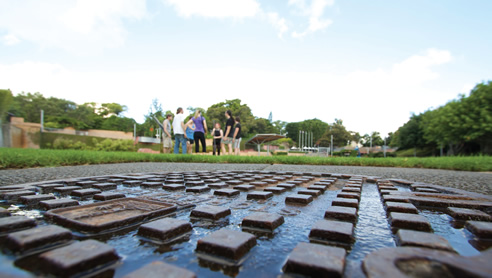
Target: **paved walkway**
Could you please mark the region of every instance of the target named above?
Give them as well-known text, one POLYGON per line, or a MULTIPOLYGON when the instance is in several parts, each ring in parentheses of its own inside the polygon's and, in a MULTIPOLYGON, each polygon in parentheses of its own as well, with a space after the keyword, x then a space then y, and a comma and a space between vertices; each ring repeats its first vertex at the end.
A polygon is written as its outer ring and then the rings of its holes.
POLYGON ((112 164, 77 166, 72 166, 48 168, 37 168, 14 170, 0 170, 0 185, 8 185, 70 178, 116 174, 177 171, 193 171, 238 170, 294 171, 301 172, 320 172, 357 175, 375 176, 383 178, 402 179, 451 187, 483 194, 492 195, 492 173, 426 169, 404 168, 374 167, 334 166, 288 165, 255 164, 181 163, 123 163, 121 164, 112 164))

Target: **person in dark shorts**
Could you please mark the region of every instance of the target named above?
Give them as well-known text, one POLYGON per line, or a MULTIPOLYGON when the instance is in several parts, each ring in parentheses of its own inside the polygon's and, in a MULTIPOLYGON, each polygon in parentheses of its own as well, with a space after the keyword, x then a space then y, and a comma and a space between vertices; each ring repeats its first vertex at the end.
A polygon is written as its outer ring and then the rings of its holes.
POLYGON ((200 142, 202 146, 202 152, 205 153, 206 151, 206 144, 205 135, 207 132, 207 126, 205 118, 201 115, 201 110, 197 109, 193 118, 192 119, 195 125, 194 135, 195 147, 195 152, 198 153, 200 149, 200 142))
POLYGON ((232 112, 228 109, 225 113, 227 120, 225 128, 224 136, 222 140, 222 151, 225 155, 226 154, 225 147, 225 145, 228 145, 228 154, 232 156, 232 150, 233 132, 234 120, 232 116, 232 112))
POLYGON ((233 143, 234 151, 235 155, 239 155, 240 151, 241 133, 241 129, 240 118, 241 117, 237 116, 235 118, 235 124, 233 138, 233 143))
POLYGON ((223 132, 221 128, 220 123, 215 123, 215 126, 213 130, 212 129, 213 143, 213 155, 215 155, 217 149, 217 153, 220 157, 221 146, 221 142, 223 137, 223 132))
POLYGON ((194 143, 194 134, 195 126, 194 122, 190 119, 187 123, 186 126, 186 130, 185 130, 187 138, 187 152, 188 154, 192 154, 192 147, 194 143))

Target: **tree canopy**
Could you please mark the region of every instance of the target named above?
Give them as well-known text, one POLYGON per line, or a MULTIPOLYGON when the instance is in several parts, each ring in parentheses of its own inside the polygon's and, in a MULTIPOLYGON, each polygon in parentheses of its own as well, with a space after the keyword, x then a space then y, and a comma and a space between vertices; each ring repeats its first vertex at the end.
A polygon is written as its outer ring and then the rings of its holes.
POLYGON ((242 133, 246 134, 250 134, 250 130, 252 129, 255 118, 254 117, 249 106, 245 104, 241 104, 241 100, 237 99, 229 100, 215 104, 214 104, 207 109, 206 114, 208 129, 211 130, 213 129, 213 124, 216 122, 220 123, 222 128, 224 128, 227 119, 224 113, 228 110, 231 110, 233 117, 239 116, 241 121, 242 133))
POLYGON ((126 106, 115 103, 102 103, 99 108, 96 103, 92 102, 86 103, 79 105, 71 101, 52 97, 46 99, 41 93, 25 93, 23 92, 12 98, 14 99, 9 111, 17 117, 23 117, 26 122, 31 122, 40 123, 40 111, 44 110, 44 118, 45 127, 52 128, 59 128, 72 127, 79 130, 94 129, 105 129, 109 130, 132 131, 135 121, 130 118, 122 117, 121 114, 127 110, 126 106))
POLYGON ((435 149, 443 147, 450 155, 479 153, 486 154, 492 154, 492 82, 477 84, 468 97, 464 95, 460 95, 459 99, 451 101, 444 105, 436 109, 427 111, 418 115, 413 115, 408 122, 398 129, 393 138, 391 144, 398 146, 403 149, 431 147, 435 149))
POLYGON ((343 121, 340 119, 335 119, 334 123, 331 124, 326 130, 323 135, 320 139, 320 147, 321 145, 326 146, 330 146, 325 144, 328 142, 331 142, 331 137, 333 134, 333 147, 343 147, 348 145, 353 139, 353 137, 350 132, 346 130, 345 126, 343 126, 343 121))
MULTIPOLYGON (((442 106, 413 116, 387 138, 387 144, 402 149, 420 148, 433 150, 433 154, 440 148, 444 148, 449 155, 482 153, 492 155, 492 81, 477 84, 468 96, 462 95, 442 106)), ((44 110, 46 127, 58 128, 71 127, 81 130, 88 129, 99 129, 131 131, 136 123, 138 136, 154 136, 159 126, 154 119, 154 115, 161 123, 167 114, 174 114, 169 110, 165 111, 157 99, 153 99, 143 124, 137 124, 134 119, 124 117, 127 106, 116 103, 104 103, 100 105, 90 102, 79 105, 71 101, 52 97, 46 99, 41 93, 21 93, 13 97, 10 90, 0 90, 0 117, 4 116, 6 111, 23 118, 28 122, 40 122, 40 109, 44 110)), ((312 132, 315 144, 322 146, 329 146, 333 134, 334 147, 344 147, 352 141, 368 146, 372 137, 372 146, 383 146, 383 139, 378 131, 361 136, 358 132, 348 131, 340 118, 329 124, 316 118, 297 122, 274 121, 271 112, 268 119, 254 116, 250 107, 239 99, 232 99, 214 104, 206 109, 199 107, 188 107, 191 116, 198 109, 207 120, 208 130, 212 129, 215 122, 221 123, 223 129, 226 122, 225 111, 231 110, 234 117, 239 116, 241 120, 243 137, 264 133, 286 134, 292 144, 299 141, 299 131, 312 132)))
POLYGON ((13 96, 10 90, 6 90, 0 89, 0 123, 5 115, 3 115, 7 112, 11 105, 13 101, 13 96))

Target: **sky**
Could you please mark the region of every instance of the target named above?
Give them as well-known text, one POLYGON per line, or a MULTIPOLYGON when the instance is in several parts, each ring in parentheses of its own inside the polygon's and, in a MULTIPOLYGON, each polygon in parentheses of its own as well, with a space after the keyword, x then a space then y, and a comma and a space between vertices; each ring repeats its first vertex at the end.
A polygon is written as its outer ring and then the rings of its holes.
POLYGON ((164 111, 192 107, 205 108, 225 100, 239 99, 251 108, 254 116, 267 118, 271 112, 274 120, 295 122, 316 118, 331 124, 339 118, 348 130, 364 134, 376 131, 383 136, 396 130, 410 119, 412 113, 418 114, 441 106, 463 94, 467 95, 476 84, 492 79, 492 19, 490 15, 492 0, 416 0, 412 1, 270 0, 0 0, 0 89, 9 89, 16 95, 22 92, 38 92, 47 97, 63 98, 81 104, 88 102, 106 103, 115 102, 129 107, 125 115, 142 123, 154 99, 160 102, 164 111))

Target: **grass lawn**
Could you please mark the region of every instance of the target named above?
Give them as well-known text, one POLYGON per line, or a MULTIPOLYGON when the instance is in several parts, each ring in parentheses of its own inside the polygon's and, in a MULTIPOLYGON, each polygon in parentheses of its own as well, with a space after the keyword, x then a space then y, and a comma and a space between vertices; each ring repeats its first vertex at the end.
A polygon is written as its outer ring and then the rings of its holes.
POLYGON ((322 165, 367 166, 442 169, 472 171, 492 171, 492 156, 443 157, 429 157, 421 158, 417 157, 403 158, 367 158, 345 157, 319 157, 297 156, 228 156, 194 155, 156 154, 126 152, 114 152, 67 150, 30 149, 0 148, 0 169, 16 169, 38 167, 49 167, 78 165, 137 162, 172 162, 219 163, 277 164, 322 165))

